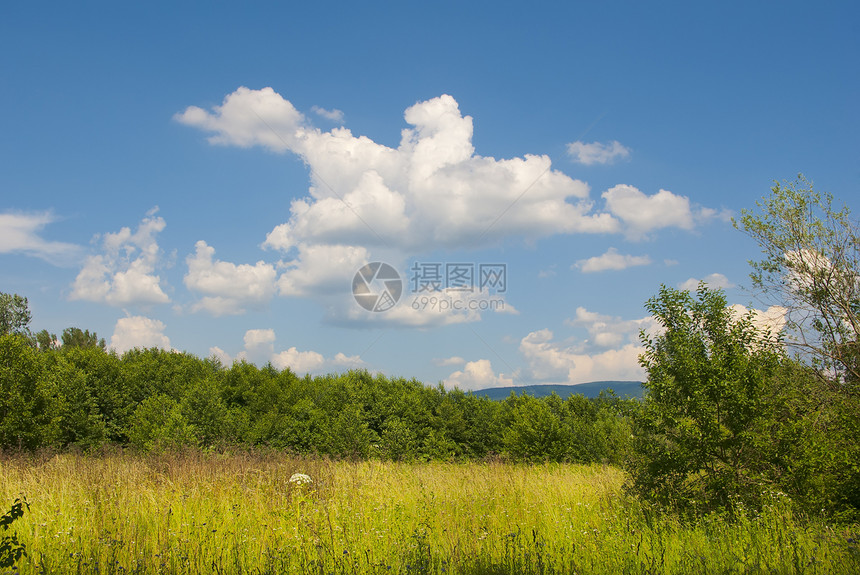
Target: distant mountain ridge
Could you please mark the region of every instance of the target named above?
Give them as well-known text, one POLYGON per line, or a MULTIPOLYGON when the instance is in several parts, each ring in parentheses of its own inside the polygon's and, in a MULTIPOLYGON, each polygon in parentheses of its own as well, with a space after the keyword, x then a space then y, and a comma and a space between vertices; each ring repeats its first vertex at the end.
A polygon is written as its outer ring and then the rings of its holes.
POLYGON ((604 390, 612 389, 618 397, 624 397, 639 398, 643 397, 644 389, 641 382, 635 381, 598 381, 594 382, 572 385, 535 385, 491 388, 473 391, 476 396, 486 396, 493 400, 501 401, 507 398, 513 391, 518 395, 528 394, 538 398, 548 396, 554 393, 565 399, 572 394, 581 394, 590 398, 595 398, 604 390))

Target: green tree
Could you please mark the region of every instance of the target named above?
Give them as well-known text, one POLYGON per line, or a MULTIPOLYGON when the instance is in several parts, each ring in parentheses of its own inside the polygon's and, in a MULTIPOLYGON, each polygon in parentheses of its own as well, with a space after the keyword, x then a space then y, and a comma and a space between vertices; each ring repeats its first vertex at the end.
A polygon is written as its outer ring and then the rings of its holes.
POLYGON ((80 368, 61 353, 40 354, 45 366, 42 376, 45 382, 45 388, 52 390, 50 410, 55 440, 61 446, 75 445, 85 449, 98 447, 104 443, 107 435, 104 419, 101 414, 91 386, 91 374, 80 368))
POLYGON ((239 438, 237 431, 234 427, 229 411, 221 395, 221 389, 215 377, 209 376, 192 383, 181 403, 181 411, 187 421, 192 425, 195 435, 203 445, 209 446, 226 441, 235 441, 239 438))
POLYGON ((97 347, 72 347, 62 348, 58 351, 66 361, 72 364, 87 375, 87 382, 100 414, 105 422, 106 440, 126 443, 128 421, 141 399, 130 395, 131 390, 121 376, 121 361, 115 353, 108 353, 97 347))
POLYGON ((860 349, 858 339, 860 327, 860 228, 847 206, 836 209, 832 195, 815 191, 811 182, 800 175, 794 183, 774 184, 771 195, 757 202, 758 211, 743 210, 741 221, 734 224, 759 243, 765 259, 751 263, 753 270, 751 277, 753 286, 774 303, 785 308, 787 324, 787 342, 835 385, 849 384, 845 389, 853 394, 860 390, 860 349))
POLYGON ((38 349, 42 351, 47 351, 57 349, 58 345, 58 340, 56 334, 50 333, 44 329, 35 334, 35 338, 38 349))
POLYGON ((418 440, 414 431, 406 422, 396 415, 392 415, 387 418, 383 424, 380 436, 382 453, 388 459, 395 461, 411 460, 415 458, 418 445, 418 440))
POLYGON ((359 406, 353 404, 344 406, 334 418, 331 424, 325 432, 326 436, 326 451, 332 455, 353 460, 369 458, 373 450, 373 445, 378 444, 379 438, 375 432, 370 429, 359 406))
POLYGON ((27 298, 14 294, 9 294, 0 292, 0 335, 13 334, 23 335, 27 337, 31 336, 29 328, 31 320, 31 313, 28 306, 28 302, 27 298))
POLYGON ((64 330, 62 334, 62 346, 67 348, 76 347, 86 348, 89 347, 97 347, 103 350, 107 349, 105 339, 99 339, 95 331, 90 334, 89 330, 82 330, 76 327, 69 327, 64 330))
POLYGON ((634 487, 646 497, 683 507, 732 508, 739 498, 754 504, 762 492, 770 466, 762 457, 772 416, 772 384, 783 357, 777 338, 754 325, 752 312, 740 317, 728 307, 723 293, 700 284, 696 294, 662 286, 658 295, 648 300, 646 307, 665 330, 659 335, 639 334, 645 350, 639 361, 648 373, 646 401, 639 419, 639 429, 631 471, 634 487))
POLYGON ((752 263, 752 285, 767 300, 785 310, 786 341, 796 353, 796 358, 804 366, 796 366, 786 379, 798 387, 789 394, 794 397, 790 417, 801 434, 813 440, 795 458, 789 475, 793 485, 805 490, 809 504, 846 514, 860 513, 860 419, 860 304, 860 226, 846 205, 837 206, 831 194, 816 191, 811 183, 800 174, 795 182, 774 185, 770 195, 757 202, 758 210, 743 210, 741 221, 734 224, 759 243, 764 258, 752 263))
POLYGON ((32 449, 50 444, 54 436, 50 410, 53 391, 46 386, 45 367, 39 354, 30 344, 28 339, 20 335, 0 335, 0 449, 19 448, 32 449))
POLYGON ((133 445, 146 451, 160 451, 179 448, 188 445, 196 445, 197 441, 192 425, 185 418, 178 402, 165 394, 159 394, 148 398, 139 405, 132 416, 129 431, 129 439, 133 445))
POLYGON ((570 440, 570 430, 560 419, 557 412, 561 405, 561 399, 554 394, 545 400, 538 399, 530 395, 516 397, 512 395, 507 401, 512 404, 509 427, 504 435, 505 451, 516 459, 530 461, 561 461, 567 458, 570 440))

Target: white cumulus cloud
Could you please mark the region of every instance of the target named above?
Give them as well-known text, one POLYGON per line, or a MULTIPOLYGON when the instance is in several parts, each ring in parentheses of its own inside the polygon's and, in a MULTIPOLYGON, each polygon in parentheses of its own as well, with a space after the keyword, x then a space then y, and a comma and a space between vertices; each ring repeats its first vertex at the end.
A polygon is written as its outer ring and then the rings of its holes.
POLYGON ((286 151, 294 142, 305 118, 295 109, 291 103, 283 99, 270 88, 256 90, 240 87, 233 93, 228 95, 220 106, 213 107, 213 114, 195 106, 191 106, 181 113, 174 116, 177 121, 214 133, 208 141, 213 144, 246 147, 260 145, 275 151, 286 151))
MULTIPOLYGON (((552 168, 549 156, 527 154, 511 158, 482 157, 473 145, 473 121, 448 94, 410 105, 403 114, 405 122, 397 147, 386 146, 341 126, 326 130, 315 127, 294 105, 271 88, 253 89, 242 87, 225 97, 222 103, 205 109, 194 105, 175 115, 177 121, 208 133, 211 144, 246 147, 258 146, 273 152, 294 154, 308 166, 311 181, 306 196, 292 199, 284 221, 269 231, 262 247, 284 254, 276 266, 278 294, 290 297, 312 297, 324 303, 331 321, 353 323, 371 322, 350 299, 351 275, 367 262, 382 261, 397 266, 418 255, 445 250, 475 250, 512 238, 530 241, 557 234, 624 233, 634 239, 668 226, 692 229, 697 218, 705 218, 714 210, 692 209, 688 198, 663 191, 650 197, 629 186, 616 186, 603 194, 607 209, 596 210, 587 184, 552 168)), ((480 320, 481 311, 446 315, 418 314, 402 305, 372 321, 420 326, 480 320)), ((619 143, 600 144, 576 142, 570 145, 581 162, 607 162, 625 157, 630 151, 619 143)), ((223 299, 205 299, 197 305, 212 312, 231 308, 223 299)), ((312 113, 339 121, 339 111, 313 108, 312 113)), ((642 256, 623 256, 625 265, 644 265, 642 256)), ((608 256, 587 266, 614 265, 608 256)), ((208 298, 226 298, 219 293, 208 298)))
POLYGON ((132 316, 118 319, 109 346, 121 354, 135 348, 148 348, 155 347, 165 349, 171 349, 170 339, 163 333, 166 327, 164 323, 158 320, 142 316, 132 316))
POLYGON ((776 305, 768 307, 767 311, 754 308, 748 308, 741 304, 732 304, 730 307, 733 312, 735 317, 742 317, 752 312, 751 320, 754 327, 761 331, 768 331, 774 336, 783 330, 787 322, 788 308, 776 305))
POLYGON ((619 160, 629 159, 630 155, 630 150, 617 141, 613 141, 607 144, 596 142, 588 143, 577 141, 567 145, 567 150, 573 161, 584 165, 605 164, 609 164, 619 160))
POLYGON ((164 229, 165 223, 161 217, 154 217, 154 211, 143 219, 134 234, 129 227, 124 227, 118 232, 105 234, 102 239, 102 253, 88 256, 74 282, 70 299, 79 299, 105 303, 117 306, 159 304, 170 302, 169 298, 160 285, 162 279, 154 272, 159 262, 160 250, 156 241, 156 235, 164 229))
POLYGON ((649 196, 632 186, 622 184, 613 187, 602 194, 609 212, 624 222, 627 236, 633 239, 641 239, 651 232, 662 228, 675 227, 691 231, 695 226, 696 221, 709 219, 718 215, 714 210, 692 207, 689 198, 675 194, 666 190, 661 190, 656 194, 649 196))
POLYGON ((581 306, 576 309, 574 318, 565 320, 565 324, 572 327, 584 328, 589 336, 588 340, 582 344, 581 349, 602 349, 623 346, 629 344, 638 345, 640 331, 644 329, 645 333, 654 334, 660 329, 656 320, 651 316, 630 320, 625 320, 616 316, 611 316, 590 311, 581 306))
POLYGON ((253 265, 245 264, 235 264, 214 259, 215 250, 203 241, 197 241, 195 254, 187 256, 188 271, 184 279, 185 284, 190 290, 205 294, 203 298, 192 306, 193 311, 204 310, 216 316, 243 313, 248 306, 260 306, 268 302, 275 293, 277 273, 273 265, 260 261, 253 265))
POLYGON ((513 386, 513 379, 502 374, 496 374, 493 370, 490 360, 485 359, 481 359, 473 362, 467 362, 462 370, 453 372, 444 382, 446 388, 452 389, 456 387, 464 391, 470 391, 498 387, 509 387, 513 386))
POLYGON ((352 297, 346 290, 350 288, 354 274, 370 260, 369 252, 362 246, 301 244, 298 248, 298 256, 293 260, 282 264, 285 269, 277 283, 280 294, 290 296, 305 296, 338 293, 352 297))
MULTIPOLYGON (((274 329, 251 329, 246 331, 244 338, 244 349, 237 354, 236 360, 248 361, 259 365, 269 362, 275 367, 282 370, 288 368, 298 375, 303 375, 307 373, 316 374, 326 371, 341 371, 345 369, 360 369, 366 364, 358 355, 349 356, 341 352, 336 353, 333 357, 327 358, 321 353, 311 350, 300 350, 294 346, 282 351, 275 351, 276 335, 274 329)), ((210 349, 210 353, 220 358, 229 360, 230 356, 218 347, 210 349)))
POLYGON ((289 368, 298 375, 302 375, 319 370, 325 363, 325 359, 322 354, 314 351, 298 351, 296 347, 292 347, 287 350, 276 354, 272 358, 273 365, 279 369, 289 368))
POLYGON ((611 348, 600 352, 586 353, 568 345, 554 341, 553 332, 547 329, 530 333, 521 340, 519 349, 529 364, 530 375, 539 383, 575 384, 607 380, 629 380, 641 381, 644 377, 644 370, 638 365, 638 357, 645 350, 637 344, 628 343, 618 348, 611 348))
POLYGON ((643 256, 637 256, 620 254, 615 247, 610 247, 604 254, 577 261, 575 267, 579 268, 583 273, 590 273, 611 270, 621 270, 635 266, 649 265, 652 261, 647 255, 643 256))
POLYGON ((598 233, 618 231, 620 223, 608 213, 593 213, 587 184, 552 169, 548 156, 526 155, 520 158, 498 159, 477 155, 472 144, 473 118, 462 114, 454 97, 445 95, 415 104, 405 111, 404 118, 409 127, 402 131, 400 145, 394 149, 340 127, 325 132, 310 125, 307 119, 288 101, 269 88, 254 90, 242 87, 226 97, 223 103, 207 111, 193 105, 175 117, 178 121, 211 133, 211 143, 263 147, 272 151, 296 153, 310 168, 311 184, 307 197, 292 200, 289 219, 268 233, 264 246, 271 249, 300 252, 279 282, 282 295, 307 295, 332 282, 330 249, 351 261, 364 260, 385 248, 409 256, 442 248, 474 248, 514 236, 534 238, 560 233, 598 233))

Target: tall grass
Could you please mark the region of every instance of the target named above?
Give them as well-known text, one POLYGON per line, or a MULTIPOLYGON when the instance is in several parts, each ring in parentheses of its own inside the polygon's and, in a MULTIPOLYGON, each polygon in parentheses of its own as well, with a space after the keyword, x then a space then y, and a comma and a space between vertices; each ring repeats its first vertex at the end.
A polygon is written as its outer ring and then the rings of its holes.
POLYGON ((290 457, 276 452, 213 454, 190 452, 143 456, 120 452, 91 456, 68 454, 0 458, 0 501, 10 502, 25 494, 31 510, 14 525, 30 556, 19 563, 20 573, 483 573, 860 573, 857 530, 794 517, 780 495, 762 514, 749 514, 730 524, 713 515, 689 524, 656 512, 623 493, 624 473, 613 467, 566 465, 512 465, 492 462, 461 464, 399 464, 374 461, 354 463, 290 457), (288 481, 296 472, 310 474, 314 483, 302 486, 288 481))

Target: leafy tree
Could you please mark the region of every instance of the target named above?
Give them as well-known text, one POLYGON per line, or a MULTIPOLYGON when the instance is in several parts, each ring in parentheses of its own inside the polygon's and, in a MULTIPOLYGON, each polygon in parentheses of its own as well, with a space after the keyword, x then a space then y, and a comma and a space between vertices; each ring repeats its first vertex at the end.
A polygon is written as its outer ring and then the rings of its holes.
POLYGON ((131 443, 137 447, 146 451, 160 451, 179 448, 188 445, 196 445, 197 441, 191 425, 184 416, 179 403, 165 394, 158 394, 143 401, 136 409, 131 419, 131 424, 128 432, 131 443))
POLYGON ((69 348, 61 348, 59 352, 66 361, 87 375, 87 383, 98 410, 105 424, 106 441, 127 442, 127 433, 128 421, 141 399, 130 395, 131 389, 127 386, 121 376, 121 361, 115 353, 108 353, 98 347, 73 347, 69 348))
POLYGON ((378 444, 379 438, 375 432, 369 428, 363 413, 358 405, 353 404, 343 406, 326 431, 326 451, 332 455, 352 459, 366 459, 371 455, 374 445, 378 444))
POLYGON ((107 349, 104 338, 99 339, 95 331, 90 334, 89 330, 82 330, 76 327, 69 327, 64 330, 62 334, 62 345, 67 348, 76 347, 80 347, 84 348, 91 347, 97 347, 103 350, 107 349))
POLYGON ((409 426, 406 422, 396 415, 391 415, 384 421, 381 435, 381 447, 383 455, 387 458, 394 461, 411 460, 415 458, 418 442, 415 432, 409 426))
POLYGON ((34 449, 50 443, 53 437, 50 409, 52 390, 46 388, 45 369, 39 353, 32 348, 28 339, 20 335, 0 335, 0 448, 19 448, 34 449))
POLYGON ((106 427, 90 384, 91 375, 68 360, 64 355, 52 353, 42 355, 45 366, 43 377, 46 383, 45 387, 52 390, 52 399, 50 410, 54 431, 54 440, 61 446, 76 445, 85 449, 96 448, 106 441, 106 427))
POLYGON ((771 387, 782 360, 781 347, 774 336, 755 327, 752 313, 739 317, 728 307, 722 290, 709 290, 702 282, 695 295, 663 286, 658 295, 648 300, 646 307, 665 330, 656 336, 639 334, 646 352, 639 358, 649 377, 645 385, 648 391, 639 421, 639 429, 631 473, 635 488, 647 497, 683 507, 695 506, 732 509, 738 497, 754 504, 767 480, 769 463, 762 458, 772 416, 771 387))
POLYGON ((770 196, 758 202, 759 212, 744 210, 738 227, 758 242, 765 258, 758 262, 750 262, 753 268, 751 276, 753 286, 786 310, 788 342, 824 375, 836 375, 829 379, 837 385, 848 383, 847 390, 853 393, 860 391, 860 344, 857 337, 860 332, 860 228, 846 205, 837 210, 830 194, 815 191, 811 182, 800 175, 795 182, 782 185, 775 183, 770 196))
POLYGON ((562 422, 557 414, 552 408, 553 403, 560 404, 560 398, 555 394, 546 402, 529 395, 525 395, 514 400, 508 399, 514 406, 510 414, 510 424, 504 436, 505 450, 516 459, 531 461, 562 461, 567 457, 570 438, 570 431, 562 422))
POLYGON ((36 334, 35 338, 37 346, 41 351, 47 351, 57 349, 58 345, 58 340, 56 334, 49 333, 47 330, 43 329, 36 334))
POLYGON ((192 425, 195 435, 203 445, 210 446, 220 442, 231 441, 237 441, 238 435, 230 416, 230 412, 222 398, 220 385, 215 377, 209 376, 193 382, 189 387, 180 405, 182 413, 187 421, 192 425))
POLYGON ((28 306, 28 302, 27 298, 14 294, 9 294, 0 292, 0 335, 13 334, 23 335, 29 337, 30 333, 29 327, 31 320, 31 313, 28 306))

